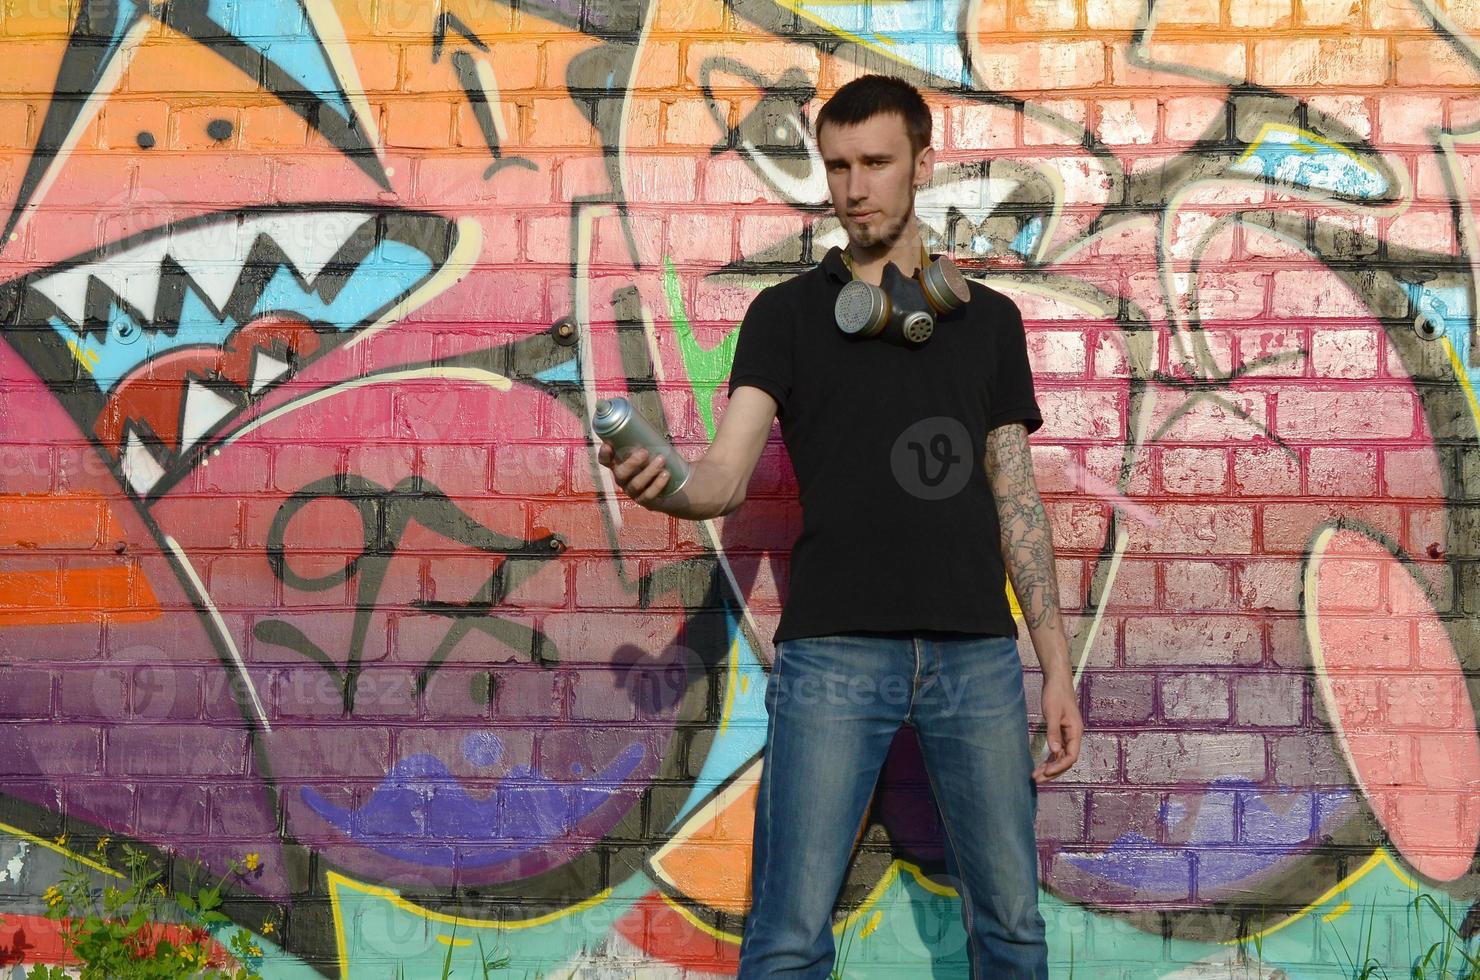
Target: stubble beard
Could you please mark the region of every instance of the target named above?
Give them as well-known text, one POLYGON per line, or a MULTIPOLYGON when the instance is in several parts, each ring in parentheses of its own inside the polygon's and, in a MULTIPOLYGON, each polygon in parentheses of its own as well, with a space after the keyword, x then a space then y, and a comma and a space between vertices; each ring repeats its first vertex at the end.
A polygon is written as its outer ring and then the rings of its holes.
POLYGON ((854 225, 852 243, 861 249, 871 249, 882 245, 887 249, 893 247, 904 234, 914 213, 916 190, 912 186, 909 205, 903 216, 876 232, 871 232, 868 228, 854 225))

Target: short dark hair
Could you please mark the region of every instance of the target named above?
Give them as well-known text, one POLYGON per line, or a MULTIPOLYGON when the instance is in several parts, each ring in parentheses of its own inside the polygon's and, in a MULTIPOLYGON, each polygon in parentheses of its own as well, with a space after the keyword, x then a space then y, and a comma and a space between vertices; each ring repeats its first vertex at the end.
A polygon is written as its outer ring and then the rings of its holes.
POLYGON ((814 131, 819 138, 824 124, 856 125, 882 113, 895 113, 903 118, 913 154, 917 155, 931 143, 932 120, 928 106, 918 90, 908 82, 898 77, 868 73, 841 86, 818 112, 814 131))

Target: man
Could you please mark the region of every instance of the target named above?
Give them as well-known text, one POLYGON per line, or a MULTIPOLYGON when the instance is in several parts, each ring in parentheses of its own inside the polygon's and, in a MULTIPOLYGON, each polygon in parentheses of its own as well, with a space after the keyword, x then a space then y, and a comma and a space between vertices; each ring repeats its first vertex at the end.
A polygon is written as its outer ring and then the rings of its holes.
POLYGON ((1047 977, 1047 952, 1037 894, 1036 784, 1066 772, 1078 758, 1082 730, 1058 600, 1050 528, 1034 482, 1027 435, 1040 426, 1020 313, 1008 297, 973 281, 966 306, 938 316, 933 334, 922 344, 894 336, 863 338, 834 324, 834 301, 852 277, 880 286, 889 263, 911 276, 925 259, 914 211, 915 195, 934 171, 930 113, 919 92, 902 80, 869 74, 842 86, 817 115, 816 135, 835 211, 849 241, 806 272, 759 292, 742 322, 730 377, 730 400, 714 441, 677 495, 659 497, 668 480, 662 461, 639 450, 617 463, 606 445, 598 456, 627 494, 643 506, 690 520, 728 514, 739 506, 776 416, 797 477, 803 512, 766 692, 768 732, 756 811, 751 908, 741 946, 739 976, 827 977, 833 964, 832 911, 882 763, 900 723, 916 727, 961 897, 972 978, 1047 977), (1009 573, 1043 671, 1042 707, 1051 755, 1035 768, 1029 750, 1022 668, 1003 575, 1009 573))

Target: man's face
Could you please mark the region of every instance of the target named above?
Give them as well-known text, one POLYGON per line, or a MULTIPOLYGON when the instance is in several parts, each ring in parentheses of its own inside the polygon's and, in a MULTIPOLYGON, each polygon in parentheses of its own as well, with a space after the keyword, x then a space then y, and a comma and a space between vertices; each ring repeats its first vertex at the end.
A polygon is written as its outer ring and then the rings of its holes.
POLYGON ((834 209, 852 244, 861 248, 888 248, 903 235, 912 216, 916 188, 928 181, 933 168, 934 150, 927 146, 917 155, 913 153, 903 117, 893 112, 877 114, 857 125, 825 124, 817 137, 834 209))

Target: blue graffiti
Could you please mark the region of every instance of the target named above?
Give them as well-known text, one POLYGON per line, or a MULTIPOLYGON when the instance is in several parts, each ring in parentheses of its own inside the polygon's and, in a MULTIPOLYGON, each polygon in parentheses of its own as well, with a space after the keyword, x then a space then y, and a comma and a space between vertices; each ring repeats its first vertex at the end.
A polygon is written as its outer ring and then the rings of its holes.
POLYGON ((1035 250, 1043 231, 1043 219, 1039 216, 1035 216, 1023 224, 1021 228, 1009 246, 1011 250, 1025 257, 1031 256, 1035 250))
POLYGON ((331 106, 346 120, 353 116, 340 80, 315 29, 314 23, 302 6, 301 0, 211 0, 207 9, 207 17, 226 28, 234 39, 256 51, 299 84, 304 90, 331 106))
MULTIPOLYGON (((1266 872, 1293 854, 1307 849, 1320 833, 1320 828, 1345 817, 1354 799, 1346 790, 1316 791, 1280 787, 1272 792, 1242 777, 1219 777, 1198 802, 1191 831, 1177 836, 1185 843, 1166 845, 1134 832, 1121 834, 1105 852, 1094 856, 1064 855, 1072 865, 1092 875, 1140 891, 1181 894, 1189 887, 1188 849, 1197 853, 1197 879, 1200 889, 1223 888, 1266 872), (1277 809, 1266 802, 1272 794, 1282 802, 1277 809), (1243 837, 1235 842, 1234 827, 1239 827, 1243 837), (1236 813, 1237 801, 1242 801, 1242 815, 1236 813)), ((1188 819, 1184 805, 1173 801, 1159 808, 1158 823, 1163 827, 1172 828, 1188 819)))
POLYGON ((959 26, 965 5, 964 0, 934 0, 930 2, 838 2, 834 0, 782 0, 782 5, 838 34, 901 62, 916 67, 953 85, 971 84, 971 74, 963 59, 959 26))
POLYGON ((723 723, 716 732, 700 773, 687 798, 669 824, 669 829, 676 827, 702 802, 731 776, 750 762, 764 747, 765 729, 749 724, 729 724, 729 720, 765 717, 764 695, 767 682, 767 673, 743 634, 736 610, 726 601, 726 632, 734 660, 734 673, 727 683, 723 723))
POLYGON ((1360 199, 1379 199, 1389 192, 1389 182, 1374 166, 1346 147, 1321 139, 1294 127, 1267 123, 1242 157, 1229 167, 1231 171, 1299 187, 1320 190, 1360 199))
MULTIPOLYGON (((434 261, 412 245, 385 239, 362 260, 331 301, 326 302, 314 287, 305 288, 298 277, 280 264, 254 304, 247 321, 268 313, 292 313, 315 323, 327 324, 344 333, 369 320, 432 273, 434 261)), ((108 333, 80 336, 74 328, 53 316, 48 322, 89 369, 91 378, 101 392, 107 393, 146 362, 163 353, 189 347, 220 347, 241 325, 231 317, 222 317, 211 311, 193 281, 185 292, 178 324, 170 324, 168 332, 138 320, 116 302, 110 304, 108 333)))
MULTIPOLYGON (((473 798, 439 757, 419 753, 398 761, 361 808, 338 808, 310 787, 301 791, 302 800, 316 813, 346 836, 382 854, 421 864, 485 868, 510 861, 559 839, 606 802, 633 772, 645 755, 644 745, 633 742, 604 769, 574 786, 551 779, 530 765, 515 765, 484 800, 473 798), (428 847, 429 842, 472 841, 463 846, 428 847)), ((502 745, 494 732, 478 732, 463 739, 463 755, 478 766, 494 765, 502 755, 502 745)), ((579 763, 571 765, 572 774, 580 773, 579 763)))
POLYGON ((1422 283, 1402 283, 1416 316, 1425 317, 1437 330, 1450 338, 1453 343, 1468 337, 1470 318, 1470 299, 1467 286, 1435 287, 1422 283))

